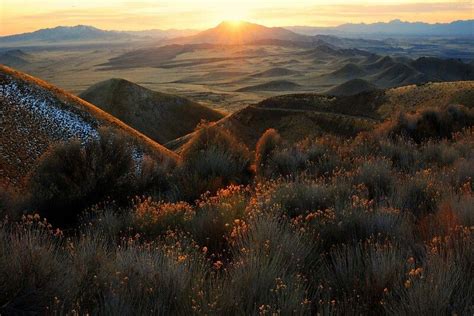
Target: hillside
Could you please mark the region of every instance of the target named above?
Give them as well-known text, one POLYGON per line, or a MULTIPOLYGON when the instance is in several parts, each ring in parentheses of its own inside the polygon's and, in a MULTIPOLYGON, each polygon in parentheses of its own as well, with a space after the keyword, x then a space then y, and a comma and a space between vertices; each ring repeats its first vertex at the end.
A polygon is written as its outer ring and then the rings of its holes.
POLYGON ((94 104, 100 108, 121 120, 159 143, 164 143, 192 132, 196 126, 203 120, 212 122, 222 118, 222 114, 190 100, 179 96, 152 91, 143 87, 123 79, 111 79, 95 84, 79 95, 83 99, 94 104))
MULTIPOLYGON (((278 130, 283 138, 293 142, 312 136, 318 136, 331 134, 341 136, 355 136, 358 132, 370 129, 378 123, 400 111, 413 111, 426 108, 438 107, 443 108, 451 104, 461 104, 470 108, 474 107, 474 81, 433 83, 421 85, 412 85, 383 90, 373 90, 352 95, 331 96, 318 94, 289 94, 268 98, 255 105, 249 106, 217 122, 217 125, 226 127, 235 136, 251 148, 255 145, 260 135, 268 128, 274 128, 278 130)), ((191 134, 164 144, 170 149, 180 152, 184 144, 191 138, 191 134)), ((354 80, 347 85, 357 84, 358 80, 354 80)), ((372 87, 368 83, 363 82, 363 85, 372 87)))
POLYGON ((252 77, 259 78, 273 77, 288 76, 296 74, 300 72, 289 69, 281 67, 274 67, 258 73, 251 75, 252 77))
POLYGON ((30 54, 18 49, 14 49, 16 50, 9 50, 2 53, 0 53, 0 64, 3 64, 12 67, 21 67, 31 63, 32 62, 34 57, 30 54))
POLYGON ((256 85, 244 87, 237 90, 235 91, 239 92, 243 92, 264 91, 289 91, 298 90, 300 87, 300 85, 288 80, 275 80, 271 81, 256 85))
POLYGON ((22 178, 32 169, 35 161, 51 144, 75 138, 86 141, 97 136, 97 130, 102 127, 114 128, 127 137, 135 144, 138 152, 148 152, 160 160, 177 159, 176 155, 114 117, 91 104, 45 82, 33 77, 4 66, 0 66, 0 116, 2 131, 0 138, 0 161, 2 185, 21 185, 22 178))

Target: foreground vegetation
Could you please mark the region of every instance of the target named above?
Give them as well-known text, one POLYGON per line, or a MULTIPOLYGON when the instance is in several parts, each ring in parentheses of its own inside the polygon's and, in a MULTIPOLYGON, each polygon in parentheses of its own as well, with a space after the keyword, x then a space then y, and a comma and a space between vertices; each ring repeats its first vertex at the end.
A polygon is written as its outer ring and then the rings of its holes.
POLYGON ((136 157, 124 140, 107 131, 101 131, 101 138, 85 145, 73 142, 52 148, 40 161, 37 169, 30 175, 22 195, 2 193, 0 204, 4 216, 0 233, 0 313, 91 314, 228 314, 245 315, 261 314, 382 315, 471 315, 474 311, 474 129, 474 116, 471 109, 451 107, 443 110, 429 110, 411 115, 403 115, 353 139, 324 137, 287 145, 276 130, 268 130, 260 139, 253 153, 225 130, 211 125, 201 127, 183 150, 182 159, 177 165, 158 166, 150 156, 136 157))

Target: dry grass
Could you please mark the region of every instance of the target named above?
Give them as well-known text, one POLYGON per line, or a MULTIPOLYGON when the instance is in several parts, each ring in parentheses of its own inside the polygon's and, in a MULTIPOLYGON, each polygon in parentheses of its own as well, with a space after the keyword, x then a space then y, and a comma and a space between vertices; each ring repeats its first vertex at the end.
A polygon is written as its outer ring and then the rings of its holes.
POLYGON ((7 295, 0 297, 0 313, 158 314, 215 314, 248 315, 267 314, 382 315, 447 314, 468 315, 474 312, 473 262, 474 258, 472 151, 473 129, 465 129, 452 136, 420 142, 370 132, 346 141, 336 137, 307 140, 297 144, 276 146, 276 132, 268 132, 257 148, 258 163, 283 155, 278 164, 264 162, 265 170, 255 177, 249 172, 251 162, 248 150, 225 131, 208 126, 203 128, 188 145, 178 168, 169 172, 168 184, 179 186, 172 194, 140 197, 126 203, 120 202, 101 204, 88 211, 80 220, 81 225, 66 231, 55 230, 39 216, 26 216, 20 221, 4 220, 0 228, 0 290, 7 295), (293 154, 298 155, 294 162, 288 158, 293 154), (246 186, 231 185, 248 181, 246 186))

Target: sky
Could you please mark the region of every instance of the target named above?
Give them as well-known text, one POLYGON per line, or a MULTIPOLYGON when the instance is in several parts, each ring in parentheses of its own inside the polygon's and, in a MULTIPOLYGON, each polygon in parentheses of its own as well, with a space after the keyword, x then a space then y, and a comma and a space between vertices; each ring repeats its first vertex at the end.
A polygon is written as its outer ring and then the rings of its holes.
POLYGON ((320 1, 314 0, 162 0, 0 0, 0 35, 7 35, 33 31, 41 28, 54 27, 59 25, 70 26, 81 24, 89 25, 108 30, 124 30, 165 29, 203 29, 212 27, 224 20, 243 20, 270 26, 306 25, 311 26, 334 26, 346 23, 360 23, 387 22, 394 19, 413 22, 420 21, 432 23, 459 20, 474 19, 474 0, 465 1, 403 0, 396 1, 372 0, 359 1, 345 0, 320 1))

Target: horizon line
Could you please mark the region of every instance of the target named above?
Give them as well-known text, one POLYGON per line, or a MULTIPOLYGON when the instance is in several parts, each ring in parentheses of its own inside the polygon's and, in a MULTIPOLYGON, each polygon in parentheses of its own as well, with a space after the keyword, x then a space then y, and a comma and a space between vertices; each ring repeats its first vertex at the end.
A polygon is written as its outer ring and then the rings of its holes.
POLYGON ((363 25, 386 24, 399 21, 399 22, 413 24, 421 23, 433 26, 438 25, 446 25, 458 22, 465 22, 474 21, 474 19, 455 19, 449 22, 438 22, 410 21, 403 20, 399 18, 381 21, 366 23, 368 22, 352 23, 344 23, 333 26, 323 26, 302 24, 286 25, 276 25, 268 26, 264 24, 242 19, 243 20, 238 20, 225 19, 211 27, 205 28, 151 28, 134 30, 126 29, 113 29, 101 28, 91 24, 85 24, 81 23, 68 25, 64 24, 51 27, 40 27, 34 30, 18 33, 4 34, 0 34, 0 37, 4 37, 32 33, 43 30, 53 29, 63 27, 70 27, 70 28, 82 26, 91 27, 104 31, 119 32, 130 32, 155 31, 202 31, 211 29, 225 22, 236 22, 254 24, 271 28, 276 27, 284 28, 291 27, 309 27, 325 29, 333 29, 345 25, 363 25))

